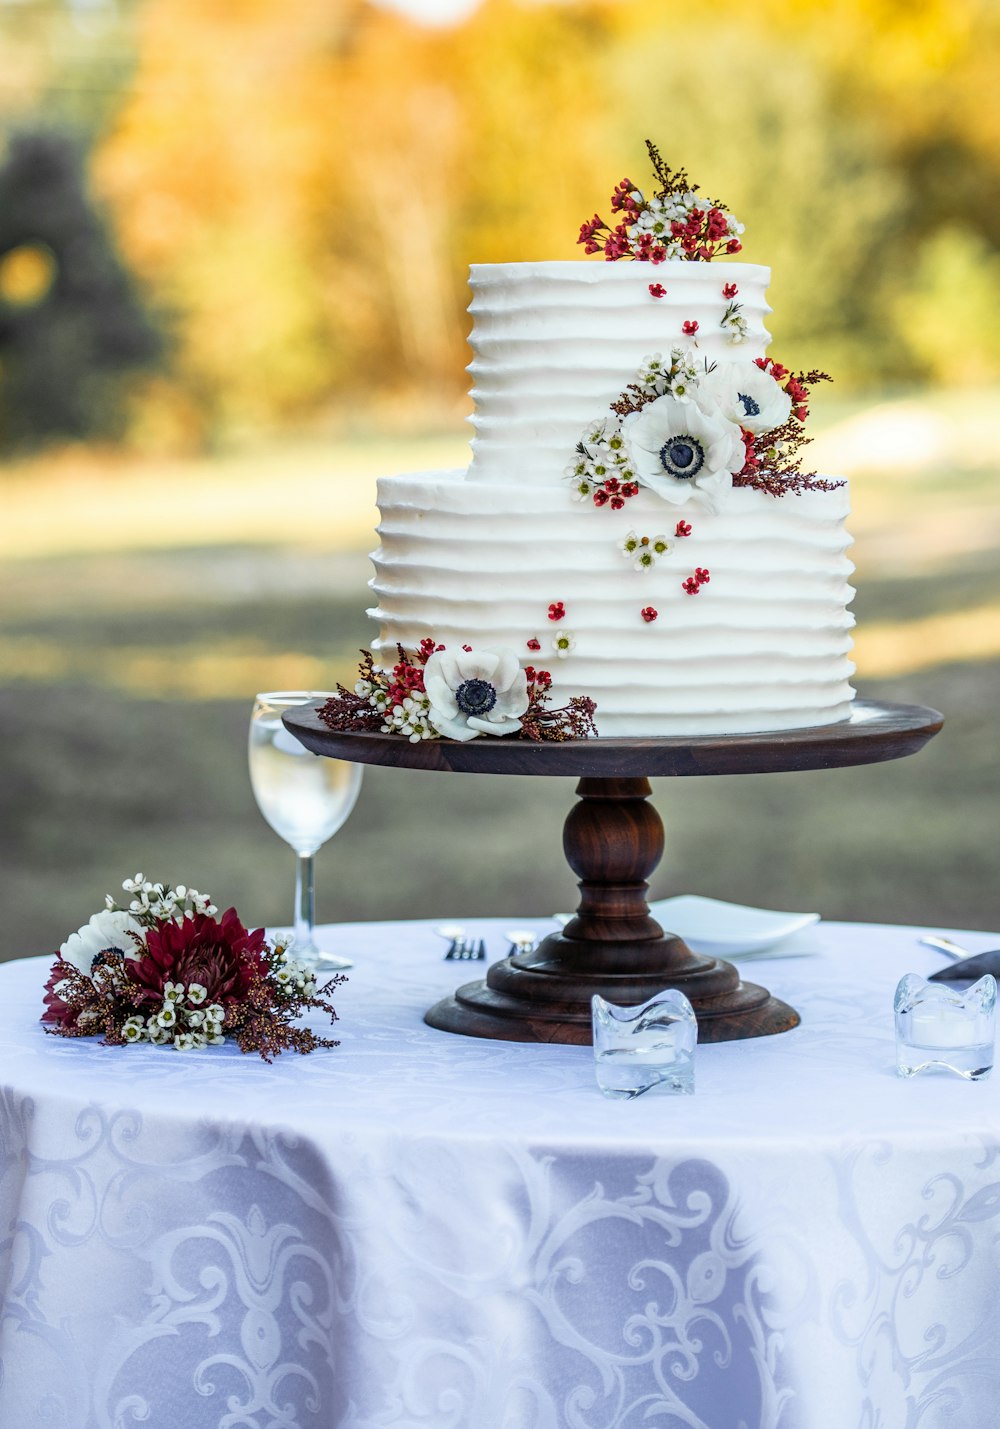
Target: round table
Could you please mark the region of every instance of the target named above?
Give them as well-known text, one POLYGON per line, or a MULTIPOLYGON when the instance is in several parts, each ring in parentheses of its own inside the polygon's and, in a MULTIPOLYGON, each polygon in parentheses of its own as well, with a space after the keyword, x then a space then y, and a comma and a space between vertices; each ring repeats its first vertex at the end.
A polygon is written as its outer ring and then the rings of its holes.
MULTIPOLYGON (((125 1429, 615 1429, 995 1429, 1000 1371, 1000 1082, 895 1076, 891 998, 901 973, 936 971, 942 959, 916 942, 922 929, 820 923, 799 955, 760 960, 769 985, 802 1012, 802 1026, 780 1036, 698 1047, 695 1096, 608 1101, 597 1092, 590 1049, 466 1039, 427 1028, 423 1009, 469 976, 470 964, 442 960, 445 945, 429 923, 383 923, 323 929, 328 945, 350 953, 358 964, 338 996, 340 1047, 267 1064, 227 1047, 188 1054, 142 1046, 113 1050, 45 1035, 37 1022, 47 960, 25 960, 0 967, 0 1237, 3 1249, 0 1424, 16 1429, 125 1429)), ((468 925, 501 958, 509 919, 468 925)), ((997 937, 938 929, 981 951, 997 937)))

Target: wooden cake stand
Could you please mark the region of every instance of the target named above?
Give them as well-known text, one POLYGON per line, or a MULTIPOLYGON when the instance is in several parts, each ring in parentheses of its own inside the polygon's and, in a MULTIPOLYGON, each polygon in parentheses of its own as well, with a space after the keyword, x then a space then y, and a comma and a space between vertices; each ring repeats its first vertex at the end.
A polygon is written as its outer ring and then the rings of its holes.
POLYGON ((661 929, 646 906, 647 881, 664 853, 663 823, 649 801, 649 777, 759 773, 844 767, 888 760, 916 753, 942 726, 942 716, 929 707, 858 701, 849 720, 832 725, 775 733, 694 738, 602 739, 546 743, 484 737, 467 742, 436 740, 411 743, 400 736, 330 731, 310 705, 285 712, 284 724, 311 752, 348 761, 431 770, 518 775, 574 775, 579 801, 566 818, 563 841, 567 861, 578 878, 581 895, 578 911, 564 929, 545 938, 534 951, 512 955, 490 966, 484 981, 471 982, 427 1011, 425 1022, 444 1031, 502 1040, 590 1044, 592 994, 621 1005, 635 1005, 670 986, 684 992, 695 1009, 702 1043, 771 1035, 797 1026, 799 1014, 760 986, 743 982, 733 964, 692 953, 682 939, 661 929))

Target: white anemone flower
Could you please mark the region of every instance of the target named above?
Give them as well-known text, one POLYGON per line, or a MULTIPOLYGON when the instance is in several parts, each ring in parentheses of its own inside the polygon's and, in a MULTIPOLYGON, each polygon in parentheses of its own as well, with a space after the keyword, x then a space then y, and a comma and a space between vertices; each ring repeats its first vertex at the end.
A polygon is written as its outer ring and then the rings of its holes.
POLYGON ((739 426, 720 412, 707 412, 693 402, 681 402, 667 393, 625 418, 623 428, 632 456, 638 480, 671 504, 678 506, 697 498, 713 511, 732 484, 732 476, 745 465, 745 451, 739 426))
POLYGON ((791 411, 791 397, 772 376, 751 362, 741 363, 720 363, 702 378, 696 398, 703 410, 720 412, 725 417, 758 436, 772 430, 787 421, 791 411))
POLYGON ((520 717, 528 708, 527 680, 516 653, 509 650, 435 651, 424 666, 424 686, 430 705, 428 720, 443 736, 466 741, 483 734, 502 736, 517 732, 521 727, 520 717))
POLYGON ((120 952, 130 959, 136 960, 142 955, 131 934, 135 933, 144 942, 144 929, 129 912, 104 909, 91 917, 88 923, 72 934, 60 947, 59 956, 90 977, 97 956, 111 949, 120 952))

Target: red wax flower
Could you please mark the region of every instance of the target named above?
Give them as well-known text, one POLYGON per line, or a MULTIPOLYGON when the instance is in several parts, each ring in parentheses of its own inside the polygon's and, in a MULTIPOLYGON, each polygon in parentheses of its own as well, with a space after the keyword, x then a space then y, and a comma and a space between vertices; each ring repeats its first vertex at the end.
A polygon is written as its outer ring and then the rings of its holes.
POLYGON ((651 606, 647 606, 641 612, 642 619, 649 624, 657 619, 658 613, 656 609, 651 606))
POLYGON ((616 495, 611 498, 610 505, 613 510, 619 510, 623 508, 625 504, 624 496, 616 495))
POLYGON ((198 983, 207 990, 206 1004, 218 1003, 225 1007, 244 1000, 255 977, 265 977, 267 970, 264 929, 249 932, 241 922, 234 908, 229 908, 218 921, 204 914, 187 915, 180 924, 170 920, 150 929, 146 936, 146 950, 143 958, 129 964, 129 971, 138 988, 135 1003, 158 1007, 163 1003, 165 982, 198 983))
POLYGON ((658 283, 649 284, 649 293, 655 298, 661 298, 666 296, 666 289, 662 284, 658 283))
POLYGON ((697 332, 699 328, 699 323, 695 320, 686 320, 682 326, 682 331, 685 335, 694 336, 697 332))
POLYGON ((557 601, 550 604, 548 608, 548 618, 552 621, 557 621, 563 619, 565 615, 565 609, 563 601, 557 601))
POLYGON ((710 572, 705 568, 696 568, 695 573, 695 579, 700 584, 707 584, 710 580, 710 572))
POLYGON ((471 652, 473 648, 470 644, 463 644, 462 649, 466 652, 471 652))
POLYGON ((692 532, 692 528, 691 524, 683 520, 679 520, 675 528, 675 536, 680 538, 690 536, 692 532))
POLYGON ((593 501, 596 506, 600 507, 607 503, 610 499, 609 495, 602 487, 593 492, 593 501))
POLYGON ((539 639, 532 637, 526 643, 527 648, 532 651, 537 651, 541 649, 541 645, 539 639))
POLYGON ((682 588, 687 594, 692 595, 699 593, 701 586, 698 580, 694 577, 690 577, 682 583, 682 588))
POLYGON ((738 292, 738 286, 734 283, 726 283, 722 290, 723 297, 729 300, 735 298, 738 292))
POLYGON ((742 245, 738 239, 732 237, 726 245, 726 252, 732 254, 741 251, 742 245))

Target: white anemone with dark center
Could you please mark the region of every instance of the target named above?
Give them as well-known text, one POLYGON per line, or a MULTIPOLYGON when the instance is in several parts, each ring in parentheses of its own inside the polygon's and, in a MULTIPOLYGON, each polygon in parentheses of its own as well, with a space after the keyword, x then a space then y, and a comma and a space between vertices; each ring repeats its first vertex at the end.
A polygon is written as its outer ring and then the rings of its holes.
POLYGON ((144 930, 132 915, 126 911, 105 909, 93 915, 88 923, 72 934, 60 947, 59 954, 61 958, 89 976, 94 968, 106 960, 104 955, 110 951, 117 951, 134 960, 141 956, 134 935, 144 942, 144 930))
POLYGON ((509 649, 463 651, 440 650, 432 654, 424 667, 424 688, 430 704, 428 720, 443 736, 465 741, 483 734, 501 736, 516 733, 521 727, 520 717, 528 708, 527 678, 516 653, 509 649))
POLYGON ((756 435, 764 434, 783 424, 791 413, 791 399, 774 377, 753 363, 719 363, 701 378, 695 398, 703 410, 720 412, 725 417, 756 435))
POLYGON ((622 429, 627 440, 638 480, 673 505, 681 505, 693 499, 714 510, 732 485, 732 476, 741 470, 745 462, 745 451, 739 425, 719 411, 706 411, 698 392, 695 402, 681 402, 667 393, 624 419, 622 429))

